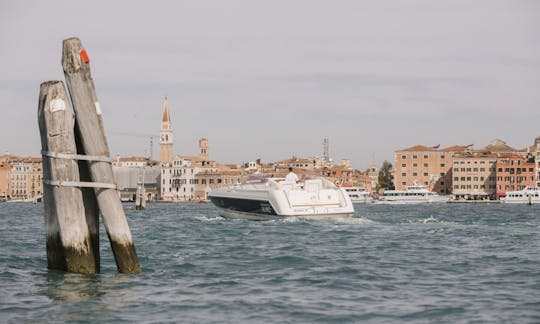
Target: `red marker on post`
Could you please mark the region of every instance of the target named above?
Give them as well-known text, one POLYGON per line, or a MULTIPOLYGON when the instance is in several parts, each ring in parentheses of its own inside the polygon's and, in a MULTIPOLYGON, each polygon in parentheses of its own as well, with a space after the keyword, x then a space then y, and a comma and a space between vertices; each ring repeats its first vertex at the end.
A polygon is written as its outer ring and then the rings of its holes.
POLYGON ((81 49, 80 51, 80 55, 84 63, 89 63, 89 61, 90 61, 87 53, 85 49, 81 49))

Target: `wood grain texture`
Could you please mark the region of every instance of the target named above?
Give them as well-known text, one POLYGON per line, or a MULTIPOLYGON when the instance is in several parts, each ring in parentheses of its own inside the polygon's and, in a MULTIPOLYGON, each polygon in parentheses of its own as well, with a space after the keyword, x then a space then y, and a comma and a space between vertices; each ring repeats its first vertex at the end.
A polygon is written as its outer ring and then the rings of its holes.
MULTIPOLYGON (((77 122, 77 129, 84 152, 88 155, 109 156, 109 150, 104 130, 101 112, 90 70, 89 62, 83 62, 80 53, 84 48, 78 38, 70 38, 63 41, 63 48, 62 63, 67 84, 73 105, 77 122)), ((119 272, 124 273, 137 273, 141 271, 132 237, 117 190, 113 189, 96 189, 95 193, 100 211, 103 217, 105 228, 109 237, 119 272)), ((112 166, 109 162, 89 162, 89 169, 90 176, 93 182, 115 183, 112 166)))
MULTIPOLYGON (((48 268, 77 273, 95 273, 97 269, 90 241, 90 236, 86 220, 81 189, 75 187, 53 186, 43 183, 45 220, 48 268)), ((42 149, 49 152, 75 154, 76 152, 73 123, 73 113, 70 107, 64 86, 61 81, 49 81, 41 84, 38 107, 38 122, 40 130, 42 149)), ((79 181, 79 170, 76 160, 54 158, 44 156, 43 161, 43 179, 61 181, 79 181)))

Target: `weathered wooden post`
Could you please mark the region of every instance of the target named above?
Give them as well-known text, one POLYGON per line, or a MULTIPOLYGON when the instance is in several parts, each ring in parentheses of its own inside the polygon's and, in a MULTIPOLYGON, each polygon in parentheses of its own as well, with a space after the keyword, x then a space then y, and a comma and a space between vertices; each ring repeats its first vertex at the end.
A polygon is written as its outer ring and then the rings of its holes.
MULTIPOLYGON (((78 38, 70 38, 63 41, 63 48, 62 63, 77 122, 77 129, 85 154, 93 156, 109 157, 109 151, 104 131, 101 111, 90 72, 89 59, 78 38)), ((119 273, 137 273, 141 271, 131 233, 116 189, 110 188, 99 188, 95 190, 98 204, 111 245, 119 273)), ((90 176, 93 182, 114 184, 115 182, 111 163, 103 161, 90 161, 89 166, 90 176)))
MULTIPOLYGON (((99 239, 99 209, 94 189, 89 187, 83 187, 82 190, 84 209, 85 209, 86 221, 88 226, 92 248, 96 266, 97 272, 100 272, 100 262, 99 239)), ((80 178, 81 181, 87 182, 91 182, 88 161, 79 160, 78 163, 80 178)), ((85 155, 85 153, 80 140, 81 136, 78 132, 78 127, 75 126, 75 141, 78 155, 85 155)))
POLYGON ((73 123, 73 114, 69 104, 64 86, 61 81, 49 81, 41 84, 39 97, 38 116, 43 155, 44 200, 46 240, 48 268, 78 273, 94 273, 99 271, 99 265, 96 265, 86 220, 81 189, 70 184, 76 185, 79 180, 79 171, 77 163, 74 159, 64 157, 76 154, 73 123))
POLYGON ((144 183, 140 183, 140 181, 137 186, 136 196, 136 200, 135 204, 136 206, 136 210, 145 210, 146 208, 146 191, 144 187, 144 183))

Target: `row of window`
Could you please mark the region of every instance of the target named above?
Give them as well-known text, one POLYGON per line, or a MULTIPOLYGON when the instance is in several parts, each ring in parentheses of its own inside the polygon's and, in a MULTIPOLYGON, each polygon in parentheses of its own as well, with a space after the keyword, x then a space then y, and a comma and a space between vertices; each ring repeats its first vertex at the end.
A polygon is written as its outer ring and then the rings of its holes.
MULTIPOLYGON (((480 168, 454 168, 453 171, 456 172, 485 172, 486 170, 486 168, 482 167, 480 168)), ((495 170, 495 168, 490 168, 488 169, 490 172, 494 172, 495 170)))
MULTIPOLYGON (((504 179, 504 181, 515 182, 523 182, 527 181, 527 176, 515 176, 517 177, 511 176, 505 176, 504 179)), ((503 181, 503 177, 502 176, 498 176, 497 179, 499 181, 503 181)), ((534 180, 534 176, 530 176, 530 182, 533 182, 534 180)))
MULTIPOLYGON (((511 174, 515 173, 519 173, 518 174, 527 172, 527 168, 523 167, 524 168, 504 168, 504 172, 511 173, 511 174)), ((529 172, 532 173, 534 172, 534 168, 529 168, 529 172)), ((498 168, 498 172, 502 172, 503 170, 503 168, 498 168)))
MULTIPOLYGON (((413 172, 412 175, 413 177, 417 177, 418 175, 418 173, 417 172, 413 172)), ((407 174, 408 173, 404 172, 400 174, 404 177, 408 176, 407 175, 407 174)), ((426 172, 424 173, 423 174, 424 177, 428 177, 430 175, 426 172)), ((440 173, 440 177, 444 177, 445 175, 445 173, 440 173)))
MULTIPOLYGON (((413 168, 419 167, 417 163, 413 163, 413 168)), ((404 163, 400 165, 404 168, 408 166, 406 165, 408 164, 404 163)), ((424 163, 423 166, 427 168, 428 166, 429 168, 429 164, 428 163, 424 163)), ((446 167, 445 166, 445 163, 441 163, 440 166, 442 168, 446 167)))
MULTIPOLYGON (((456 182, 459 181, 485 181, 486 178, 482 176, 478 177, 479 176, 470 177, 472 176, 462 177, 457 177, 457 176, 452 179, 456 182)), ((495 181, 495 176, 491 176, 487 177, 488 182, 489 181, 495 181)))
MULTIPOLYGON (((240 178, 234 179, 230 179, 228 178, 224 179, 220 178, 214 179, 215 178, 212 178, 208 179, 208 184, 216 184, 214 183, 221 184, 236 184, 240 183, 240 178)), ((173 185, 173 184, 177 186, 186 185, 187 183, 187 179, 169 179, 169 185, 173 185)), ((199 179, 190 179, 190 184, 193 185, 198 185, 199 183, 199 179)), ((207 179, 202 178, 204 179, 201 179, 201 184, 207 184, 207 179)), ((163 179, 161 184, 165 185, 166 184, 165 179, 163 179)))
MULTIPOLYGON (((406 159, 407 157, 407 155, 403 155, 402 154, 401 159, 406 159)), ((414 159, 418 159, 418 155, 413 155, 412 158, 414 159)), ((427 159, 430 157, 427 155, 423 155, 424 160, 425 159, 427 159)), ((442 154, 440 156, 441 159, 444 159, 446 155, 442 154)))
MULTIPOLYGON (((460 161, 454 160, 453 164, 471 164, 471 161, 460 161)), ((475 160, 473 164, 486 164, 486 162, 485 160, 481 160, 479 161, 475 160)), ((494 159, 493 161, 487 161, 490 163, 495 163, 494 159)))

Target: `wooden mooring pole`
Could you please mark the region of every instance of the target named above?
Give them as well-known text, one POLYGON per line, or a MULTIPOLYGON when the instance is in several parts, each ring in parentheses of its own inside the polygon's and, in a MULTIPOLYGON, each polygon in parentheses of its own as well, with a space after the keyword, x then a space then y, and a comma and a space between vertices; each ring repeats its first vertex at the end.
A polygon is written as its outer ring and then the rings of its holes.
MULTIPOLYGON (((75 38, 70 38, 63 41, 63 48, 62 63, 67 84, 73 105, 77 122, 77 131, 80 136, 82 147, 86 155, 107 157, 110 155, 104 131, 100 106, 96 94, 90 71, 89 58, 79 39, 75 38)), ((124 273, 137 273, 141 271, 132 237, 117 190, 110 188, 95 189, 96 196, 100 211, 103 217, 105 227, 108 235, 119 272, 124 273)), ((102 161, 91 161, 89 165, 89 173, 93 182, 104 183, 115 183, 112 167, 110 163, 102 161)))
POLYGON ((94 273, 99 271, 99 263, 97 263, 93 252, 90 235, 86 220, 81 189, 75 186, 63 186, 65 182, 77 183, 79 179, 79 169, 77 163, 74 159, 57 158, 49 155, 62 154, 72 155, 76 154, 76 150, 73 127, 73 116, 63 83, 59 81, 49 81, 41 84, 39 97, 38 112, 38 120, 41 137, 42 149, 44 153, 43 162, 45 225, 48 268, 78 273, 94 273))

